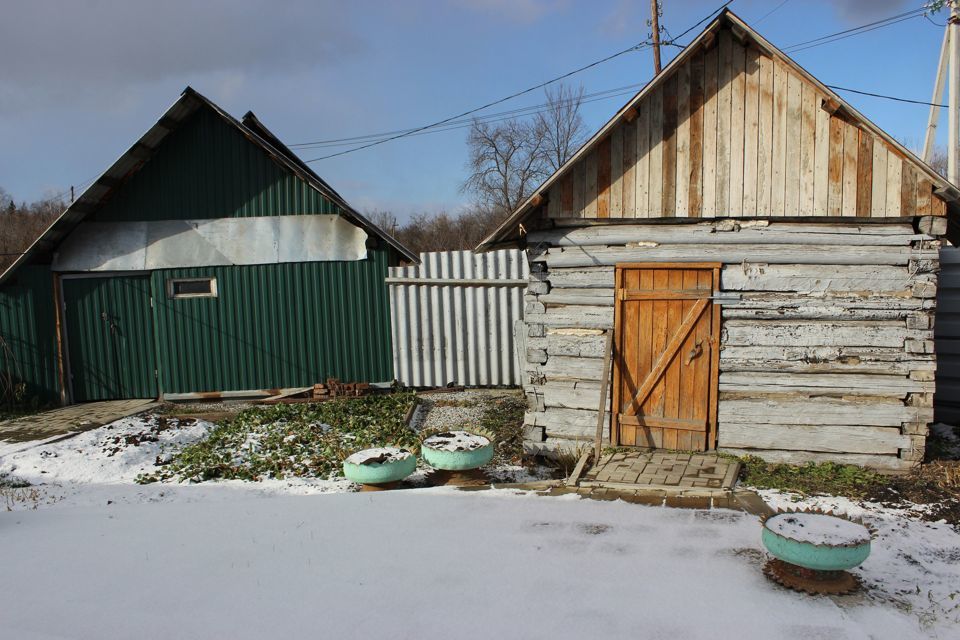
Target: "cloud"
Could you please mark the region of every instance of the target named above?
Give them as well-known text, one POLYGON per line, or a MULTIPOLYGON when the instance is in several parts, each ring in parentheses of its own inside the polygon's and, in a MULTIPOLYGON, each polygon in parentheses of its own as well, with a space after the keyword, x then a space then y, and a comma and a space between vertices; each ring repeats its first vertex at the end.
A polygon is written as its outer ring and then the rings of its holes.
POLYGON ((893 15, 906 8, 915 8, 917 3, 912 3, 908 0, 834 0, 832 4, 840 18, 850 23, 860 23, 866 20, 882 18, 893 15))
POLYGON ((222 75, 241 85, 244 75, 332 64, 364 53, 364 43, 351 26, 345 3, 298 0, 277 3, 266 0, 165 0, 159 3, 140 0, 91 0, 87 2, 53 2, 49 0, 9 3, 0 24, 0 111, 8 113, 45 106, 55 101, 95 99, 97 94, 170 79, 182 79, 205 74, 222 75))
POLYGON ((465 9, 498 17, 506 21, 516 24, 525 25, 534 23, 550 14, 565 10, 569 7, 569 0, 456 0, 456 4, 465 9))

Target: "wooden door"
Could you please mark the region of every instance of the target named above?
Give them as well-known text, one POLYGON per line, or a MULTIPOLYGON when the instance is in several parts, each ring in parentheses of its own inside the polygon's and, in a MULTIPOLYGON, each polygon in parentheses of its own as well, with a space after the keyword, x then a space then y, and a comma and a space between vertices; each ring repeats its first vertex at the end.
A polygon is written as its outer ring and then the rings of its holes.
POLYGON ((719 284, 720 264, 644 263, 617 265, 616 273, 615 344, 612 430, 611 441, 620 445, 689 450, 704 450, 715 447, 718 368, 719 306, 714 304, 712 297, 719 284))

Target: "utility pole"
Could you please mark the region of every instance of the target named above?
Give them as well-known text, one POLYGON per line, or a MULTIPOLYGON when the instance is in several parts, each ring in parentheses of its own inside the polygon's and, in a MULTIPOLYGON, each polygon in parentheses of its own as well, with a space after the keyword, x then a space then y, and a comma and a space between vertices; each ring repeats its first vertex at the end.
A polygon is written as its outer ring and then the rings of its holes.
POLYGON ((949 67, 949 98, 948 121, 948 179, 955 185, 960 183, 960 142, 957 137, 960 133, 960 10, 958 6, 960 0, 950 0, 950 17, 948 21, 950 62, 949 67))
POLYGON ((948 25, 944 30, 944 35, 936 75, 928 122, 923 149, 922 159, 927 163, 932 162, 936 135, 936 131, 940 115, 940 111, 944 92, 944 83, 947 74, 950 45, 950 29, 948 25))
POLYGON ((652 41, 654 60, 655 75, 659 75, 661 71, 660 33, 659 24, 659 0, 651 0, 651 17, 652 41))

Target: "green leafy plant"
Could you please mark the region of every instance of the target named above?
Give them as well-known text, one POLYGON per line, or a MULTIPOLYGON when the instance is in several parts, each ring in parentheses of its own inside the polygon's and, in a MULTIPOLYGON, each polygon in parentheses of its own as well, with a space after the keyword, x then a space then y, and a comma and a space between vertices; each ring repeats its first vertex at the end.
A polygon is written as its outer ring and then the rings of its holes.
POLYGON ((214 479, 259 480, 263 478, 328 477, 342 474, 341 462, 353 452, 370 447, 395 446, 417 451, 420 438, 405 424, 405 417, 415 401, 414 393, 402 392, 318 403, 284 404, 248 409, 217 425, 205 439, 186 447, 154 473, 137 477, 139 483, 172 480, 197 482, 214 479))

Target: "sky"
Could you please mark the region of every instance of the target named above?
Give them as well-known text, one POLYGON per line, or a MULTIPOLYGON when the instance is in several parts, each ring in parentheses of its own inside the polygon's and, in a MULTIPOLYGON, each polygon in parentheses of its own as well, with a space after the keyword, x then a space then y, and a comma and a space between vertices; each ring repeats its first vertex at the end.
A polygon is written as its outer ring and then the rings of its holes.
MULTIPOLYGON (((202 0, 60 0, 3 0, 0 25, 0 186, 20 202, 49 196, 93 180, 155 122, 188 84, 238 118, 250 109, 288 145, 365 135, 425 125, 528 88, 648 39, 648 0, 202 0)), ((459 211, 470 199, 459 188, 466 174, 466 128, 409 137, 310 165, 360 211, 388 210, 402 220, 417 212, 459 211)), ((824 83, 929 102, 943 30, 922 16, 865 34, 797 52, 792 57, 824 83)), ((919 7, 919 0, 734 0, 729 7, 775 45, 782 48, 919 7)), ((921 144, 929 108, 841 92, 851 104, 891 134, 915 147, 921 144)), ((654 67, 648 50, 625 54, 568 79, 588 94, 648 82, 654 67)), ((664 0, 662 25, 675 37, 716 9, 724 0, 664 0)), ((631 97, 620 95, 582 105, 587 130, 594 132, 631 97)), ((535 91, 482 112, 491 113, 543 103, 543 91, 535 91)), ((350 147, 296 148, 305 161, 350 147)), ((679 49, 667 47, 663 56, 669 61, 679 49)), ((944 23, 943 11, 931 20, 944 23)))

